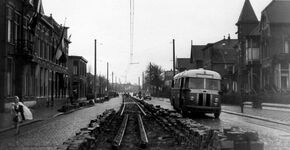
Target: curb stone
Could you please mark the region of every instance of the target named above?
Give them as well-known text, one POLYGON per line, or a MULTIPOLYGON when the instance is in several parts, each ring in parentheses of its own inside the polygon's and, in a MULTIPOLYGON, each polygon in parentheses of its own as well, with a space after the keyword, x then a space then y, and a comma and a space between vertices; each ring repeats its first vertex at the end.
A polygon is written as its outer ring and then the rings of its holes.
MULTIPOLYGON (((34 123, 44 121, 41 119, 37 119, 39 120, 35 120, 28 122, 21 123, 19 126, 20 127, 32 124, 34 123)), ((8 127, 3 129, 0 129, 0 133, 7 132, 5 131, 11 130, 15 128, 13 125, 12 127, 8 127)))
MULTIPOLYGON (((85 108, 89 108, 87 107, 81 107, 79 108, 62 113, 64 112, 62 112, 58 113, 53 116, 46 119, 39 119, 28 122, 27 122, 22 123, 18 126, 21 127, 35 123, 40 122, 46 120, 52 119, 62 115, 65 115, 79 110, 85 108)), ((13 125, 12 127, 8 127, 3 129, 0 129, 0 133, 1 133, 11 130, 15 128, 13 125)))
POLYGON ((245 117, 256 119, 269 122, 275 123, 283 125, 290 126, 290 123, 288 122, 281 121, 267 118, 263 117, 262 117, 251 115, 244 114, 230 111, 224 110, 222 110, 222 112, 226 113, 240 116, 245 117))

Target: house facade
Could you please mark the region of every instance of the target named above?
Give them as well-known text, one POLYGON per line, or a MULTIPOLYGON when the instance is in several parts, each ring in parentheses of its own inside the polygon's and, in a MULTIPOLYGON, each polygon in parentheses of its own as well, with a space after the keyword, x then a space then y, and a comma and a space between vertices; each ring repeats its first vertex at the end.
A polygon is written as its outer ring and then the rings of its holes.
POLYGON ((66 98, 68 91, 67 87, 68 73, 66 59, 70 42, 67 38, 67 33, 68 27, 63 27, 56 22, 51 16, 46 16, 43 11, 41 0, 28 1, 10 0, 5 0, 0 2, 0 29, 0 50, 1 48, 0 58, 0 111, 4 111, 6 104, 10 102, 9 97, 15 96, 19 96, 22 101, 29 101, 35 104, 39 104, 46 103, 52 106, 61 99, 66 98), (59 56, 56 58, 57 51, 59 56))
POLYGON ((289 81, 290 75, 290 57, 289 53, 290 33, 290 20, 289 16, 290 12, 290 1, 279 1, 275 0, 277 1, 273 1, 262 11, 260 24, 261 38, 261 85, 263 89, 267 90, 271 90, 276 93, 281 93, 285 92, 290 91, 290 79, 289 81))
POLYGON ((240 83, 241 90, 247 91, 251 95, 259 95, 254 99, 260 99, 267 102, 283 102, 289 103, 288 97, 289 99, 290 83, 290 57, 289 53, 290 31, 290 20, 289 16, 290 12, 290 1, 282 0, 273 0, 261 13, 260 22, 257 18, 249 0, 245 0, 245 2, 237 24, 238 30, 239 47, 241 52, 240 62, 240 70, 241 74, 240 83))
POLYGON ((191 53, 190 62, 193 66, 194 69, 203 68, 203 54, 202 49, 206 46, 204 45, 191 45, 191 53))
POLYGON ((74 97, 75 99, 80 101, 88 99, 86 98, 87 90, 87 69, 86 71, 87 65, 87 60, 81 56, 69 56, 68 64, 70 79, 70 95, 74 97))
POLYGON ((237 47, 238 41, 235 39, 230 39, 230 37, 228 37, 228 39, 223 38, 225 39, 219 41, 215 43, 210 43, 208 44, 202 49, 203 53, 203 68, 206 69, 215 71, 219 73, 222 77, 222 89, 225 93, 232 92, 237 92, 237 65, 238 61, 237 60, 238 54, 237 47))
POLYGON ((260 54, 259 56, 260 50, 260 41, 259 26, 259 22, 251 4, 249 0, 245 0, 242 10, 237 23, 236 24, 238 31, 237 30, 239 45, 240 56, 239 59, 239 91, 241 91, 249 93, 255 93, 259 91, 260 87, 260 54))

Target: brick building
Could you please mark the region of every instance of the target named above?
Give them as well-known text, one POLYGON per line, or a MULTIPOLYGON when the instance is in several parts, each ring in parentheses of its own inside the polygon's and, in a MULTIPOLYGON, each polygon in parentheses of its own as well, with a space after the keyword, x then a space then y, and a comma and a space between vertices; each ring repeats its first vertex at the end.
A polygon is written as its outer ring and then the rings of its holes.
POLYGON ((193 66, 194 69, 203 68, 203 54, 202 49, 206 46, 204 45, 191 45, 191 52, 190 63, 194 65, 193 66))
POLYGON ((243 91, 252 92, 258 91, 260 86, 259 82, 260 74, 260 64, 259 45, 260 41, 259 26, 259 22, 249 0, 245 0, 242 10, 237 23, 235 24, 238 28, 237 35, 238 33, 239 46, 241 54, 240 61, 239 66, 240 64, 240 71, 239 69, 240 75, 240 84, 239 88, 243 91))
POLYGON ((261 18, 259 22, 249 0, 245 0, 243 8, 237 23, 239 43, 242 54, 241 57, 241 88, 253 95, 262 95, 263 101, 274 102, 284 102, 289 103, 289 100, 286 100, 290 90, 290 57, 289 53, 290 31, 290 20, 289 16, 290 12, 290 1, 286 0, 273 0, 261 13, 261 18))
POLYGON ((68 71, 66 61, 68 53, 68 46, 70 42, 67 38, 67 27, 63 27, 56 22, 51 16, 46 16, 43 11, 41 0, 4 0, 0 2, 0 55, 1 59, 0 60, 0 111, 4 110, 5 103, 8 103, 7 97, 18 95, 22 101, 30 101, 40 105, 43 103, 48 103, 52 105, 67 96, 67 83, 68 71))
POLYGON ((87 81, 87 69, 86 71, 87 64, 87 60, 81 56, 69 56, 68 63, 69 72, 70 78, 70 88, 69 92, 71 96, 80 101, 82 100, 86 100, 87 98, 86 99, 87 81))
POLYGON ((177 69, 179 73, 180 72, 191 69, 194 69, 194 67, 192 63, 190 63, 190 58, 176 58, 176 71, 177 69))
POLYGON ((203 68, 206 69, 215 71, 219 73, 222 77, 222 87, 224 92, 229 92, 231 91, 236 92, 237 90, 237 74, 236 70, 238 61, 237 62, 238 55, 237 46, 238 42, 237 39, 230 39, 230 37, 228 37, 228 39, 223 38, 225 39, 219 41, 215 43, 210 43, 205 46, 202 50, 203 54, 203 68))

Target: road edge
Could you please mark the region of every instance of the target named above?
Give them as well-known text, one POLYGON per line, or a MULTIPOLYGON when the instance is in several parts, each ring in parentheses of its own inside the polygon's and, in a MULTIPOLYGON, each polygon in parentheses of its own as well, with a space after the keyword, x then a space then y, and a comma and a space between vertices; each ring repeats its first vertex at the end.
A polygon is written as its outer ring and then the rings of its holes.
POLYGON ((267 118, 263 117, 262 117, 251 115, 240 113, 230 111, 224 110, 221 111, 225 113, 226 113, 240 116, 245 117, 256 119, 269 122, 275 123, 283 125, 290 126, 290 123, 288 122, 281 121, 267 118))

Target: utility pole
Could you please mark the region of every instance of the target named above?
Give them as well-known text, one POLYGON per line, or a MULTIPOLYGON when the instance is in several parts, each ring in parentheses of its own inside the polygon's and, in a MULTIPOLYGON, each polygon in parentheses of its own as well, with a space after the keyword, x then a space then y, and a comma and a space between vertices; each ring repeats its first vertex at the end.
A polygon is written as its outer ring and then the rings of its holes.
POLYGON ((140 77, 138 77, 138 85, 139 91, 141 89, 140 82, 140 77))
POLYGON ((96 63, 96 55, 97 51, 96 53, 97 49, 97 41, 95 38, 95 43, 94 47, 95 45, 94 58, 94 81, 93 90, 94 96, 94 100, 96 100, 96 70, 97 72, 96 68, 97 70, 96 63))
POLYGON ((144 72, 142 72, 142 90, 144 90, 144 72))
POLYGON ((173 39, 173 76, 175 76, 175 39, 173 39))
POLYGON ((149 92, 152 93, 151 90, 151 74, 152 70, 151 67, 151 63, 150 61, 149 68, 149 92))
POLYGON ((114 89, 114 73, 112 71, 112 84, 111 82, 112 86, 112 92, 114 89))
POLYGON ((109 63, 107 61, 107 96, 109 92, 109 63))

